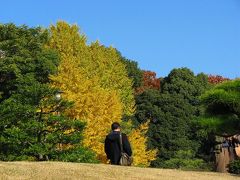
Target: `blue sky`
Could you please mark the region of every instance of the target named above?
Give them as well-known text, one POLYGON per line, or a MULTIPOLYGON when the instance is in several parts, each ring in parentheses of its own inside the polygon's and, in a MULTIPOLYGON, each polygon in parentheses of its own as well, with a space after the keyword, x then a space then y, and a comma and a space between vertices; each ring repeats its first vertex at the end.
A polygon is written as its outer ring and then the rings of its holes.
POLYGON ((117 1, 111 0, 43 0, 36 1, 32 0, 5 0, 1 2, 0 19, 0 23, 7 23, 12 22, 18 25, 25 24, 29 26, 42 26, 47 27, 51 24, 55 24, 59 20, 64 20, 70 23, 77 23, 80 27, 82 32, 85 33, 90 41, 98 40, 103 44, 108 46, 111 45, 115 47, 121 52, 123 56, 138 62, 140 68, 155 71, 157 75, 162 77, 167 75, 173 68, 184 67, 188 67, 195 73, 203 72, 209 74, 221 75, 225 77, 233 78, 240 77, 240 0, 135 0, 121 0, 117 1))

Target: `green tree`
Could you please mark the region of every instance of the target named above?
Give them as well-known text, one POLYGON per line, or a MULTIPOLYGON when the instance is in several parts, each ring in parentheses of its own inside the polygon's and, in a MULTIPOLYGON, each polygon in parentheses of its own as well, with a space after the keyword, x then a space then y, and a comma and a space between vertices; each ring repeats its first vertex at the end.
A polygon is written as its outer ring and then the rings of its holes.
POLYGON ((221 84, 217 85, 212 89, 208 91, 201 96, 202 103, 204 104, 205 108, 205 114, 200 119, 200 124, 209 129, 209 131, 214 133, 215 134, 221 134, 226 133, 230 135, 232 135, 239 132, 240 124, 240 90, 239 92, 240 86, 240 80, 234 80, 232 81, 228 81, 221 84))
POLYGON ((59 159, 56 155, 63 151, 60 147, 68 146, 69 150, 74 148, 74 144, 79 144, 81 140, 81 136, 84 125, 84 123, 65 117, 65 111, 68 107, 73 106, 71 102, 56 99, 55 96, 58 90, 50 87, 48 84, 49 81, 48 76, 56 72, 59 59, 56 53, 49 49, 45 49, 44 45, 48 40, 48 32, 40 28, 29 28, 25 26, 18 27, 12 24, 0 25, 0 50, 5 53, 0 60, 0 73, 1 77, 0 86, 2 94, 0 104, 0 115, 1 119, 0 124, 0 160, 38 160, 59 159))
POLYGON ((179 69, 173 69, 167 77, 163 79, 162 83, 161 84, 161 92, 165 94, 172 94, 170 95, 176 94, 187 100, 191 105, 194 105, 198 103, 198 98, 208 87, 209 89, 208 78, 206 74, 201 73, 196 76, 195 76, 193 72, 187 68, 181 68, 179 69))
POLYGON ((196 76, 187 68, 173 69, 168 76, 162 80, 160 91, 154 90, 147 90, 136 97, 136 102, 137 106, 136 111, 136 121, 139 123, 145 122, 148 118, 151 120, 148 134, 150 147, 158 148, 158 159, 151 165, 156 166, 165 167, 164 162, 174 157, 175 154, 180 150, 186 151, 191 150, 195 155, 200 145, 199 139, 196 138, 196 132, 197 128, 193 120, 202 112, 199 103, 198 96, 200 96, 208 86, 207 76, 200 74, 196 76))
POLYGON ((138 67, 138 63, 137 62, 126 58, 122 56, 120 52, 118 52, 120 57, 121 57, 122 62, 125 64, 128 75, 129 78, 133 80, 133 87, 136 91, 136 88, 141 87, 143 83, 143 71, 138 67))
POLYGON ((1 131, 0 136, 1 141, 0 146, 0 160, 20 160, 24 159, 31 160, 45 160, 52 159, 52 155, 61 150, 58 145, 64 146, 65 145, 73 145, 80 142, 82 132, 84 125, 82 122, 73 120, 65 117, 64 114, 65 109, 71 104, 65 101, 57 101, 54 95, 57 90, 50 89, 48 85, 39 83, 33 79, 35 78, 31 76, 25 77, 17 80, 18 83, 16 92, 9 98, 3 101, 0 105, 1 113, 0 111, 1 121, 0 127, 1 131))
MULTIPOLYGON (((205 146, 205 154, 210 153, 210 148, 214 148, 214 150, 217 154, 221 150, 221 146, 219 146, 222 140, 221 136, 232 136, 239 133, 240 123, 240 80, 226 81, 219 84, 214 86, 214 87, 203 94, 200 99, 204 107, 204 113, 197 119, 200 127, 203 129, 201 133, 205 135, 204 141, 207 146, 205 146)), ((231 172, 235 171, 236 173, 238 170, 238 161, 233 161, 229 166, 229 171, 231 172)), ((219 159, 216 158, 216 164, 219 159)))
POLYGON ((5 25, 0 25, 0 49, 5 55, 1 57, 0 66, 0 91, 2 95, 1 102, 5 99, 10 97, 13 92, 17 89, 17 79, 25 75, 33 74, 33 75, 39 82, 44 83, 48 82, 48 74, 56 72, 57 68, 56 67, 58 63, 58 58, 57 54, 49 50, 43 49, 42 46, 48 39, 48 32, 39 28, 29 28, 25 26, 16 27, 14 24, 7 24, 5 25))

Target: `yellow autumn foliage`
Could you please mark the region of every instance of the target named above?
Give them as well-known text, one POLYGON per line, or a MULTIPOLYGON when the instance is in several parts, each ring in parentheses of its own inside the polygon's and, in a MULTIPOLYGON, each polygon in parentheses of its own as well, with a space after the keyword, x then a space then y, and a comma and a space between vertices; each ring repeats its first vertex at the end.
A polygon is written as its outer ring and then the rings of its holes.
POLYGON ((63 22, 59 22, 56 27, 52 25, 51 30, 52 36, 48 46, 51 48, 56 49, 59 53, 62 61, 58 67, 58 74, 50 77, 52 81, 52 85, 64 91, 63 98, 64 98, 70 101, 74 101, 74 105, 67 113, 69 117, 82 120, 86 122, 86 127, 84 131, 84 137, 83 144, 95 151, 98 156, 98 158, 104 162, 106 160, 103 143, 105 137, 113 121, 120 121, 122 114, 122 105, 116 91, 103 89, 100 85, 96 77, 89 78, 86 72, 81 65, 81 60, 88 54, 85 42, 85 38, 81 38, 76 25, 70 26, 63 22))
POLYGON ((129 140, 130 140, 133 151, 133 156, 134 162, 133 160, 133 165, 138 166, 149 166, 151 162, 152 161, 156 159, 157 151, 156 149, 152 150, 147 150, 147 144, 146 146, 147 140, 146 133, 147 133, 149 121, 140 125, 139 128, 133 130, 129 135, 129 140))
POLYGON ((89 49, 91 56, 91 61, 90 59, 91 64, 88 68, 88 73, 89 73, 91 77, 96 76, 99 80, 100 85, 105 89, 109 89, 114 90, 119 94, 123 108, 123 113, 126 115, 133 115, 134 111, 134 103, 135 105, 134 96, 134 92, 132 86, 132 81, 128 76, 127 71, 125 67, 125 65, 121 60, 121 58, 119 54, 114 47, 104 47, 106 46, 100 44, 100 42, 96 41, 90 45, 89 49), (91 73, 94 72, 94 74, 91 73))
MULTIPOLYGON (((121 122, 122 115, 125 114, 131 115, 134 111, 134 100, 133 91, 131 87, 131 80, 127 77, 127 73, 125 67, 119 58, 118 54, 114 48, 107 48, 96 42, 88 46, 86 43, 86 37, 79 33, 79 28, 75 25, 70 25, 64 22, 59 22, 54 26, 50 26, 51 38, 48 44, 48 48, 54 49, 59 53, 61 60, 58 69, 58 73, 55 75, 50 77, 52 81, 52 86, 64 91, 63 96, 64 99, 74 102, 74 106, 67 112, 68 117, 79 119, 86 122, 86 126, 83 133, 84 137, 83 141, 83 145, 91 149, 96 152, 98 159, 102 162, 106 163, 106 156, 104 150, 104 140, 110 129, 112 123, 116 121, 121 122)), ((130 143, 132 144, 134 155, 134 165, 141 165, 148 166, 155 156, 155 151, 146 150, 146 139, 145 134, 147 124, 143 124, 139 129, 133 130, 130 136, 130 143)))

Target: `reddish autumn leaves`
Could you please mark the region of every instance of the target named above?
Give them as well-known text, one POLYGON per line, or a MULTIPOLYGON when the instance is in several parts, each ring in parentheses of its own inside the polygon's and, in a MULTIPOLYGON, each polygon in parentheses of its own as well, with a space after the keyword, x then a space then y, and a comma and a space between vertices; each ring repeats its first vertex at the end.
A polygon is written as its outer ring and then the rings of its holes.
POLYGON ((223 76, 217 75, 209 75, 208 78, 208 82, 211 84, 218 84, 223 82, 226 81, 230 80, 230 79, 222 77, 223 76))
POLYGON ((156 73, 151 71, 143 71, 143 75, 142 82, 143 80, 142 86, 136 89, 136 94, 140 94, 146 90, 147 89, 154 89, 159 90, 160 88, 160 78, 158 78, 156 77, 156 73))

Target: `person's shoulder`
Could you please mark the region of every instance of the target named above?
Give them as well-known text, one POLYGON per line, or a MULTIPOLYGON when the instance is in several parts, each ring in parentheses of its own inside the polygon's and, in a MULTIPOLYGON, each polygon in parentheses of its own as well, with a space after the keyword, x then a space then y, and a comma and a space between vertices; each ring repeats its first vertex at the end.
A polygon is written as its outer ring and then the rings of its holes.
POLYGON ((110 138, 108 137, 111 136, 111 133, 108 133, 106 136, 106 138, 110 138))
POLYGON ((105 136, 107 137, 105 138, 110 138, 111 139, 115 137, 116 135, 116 133, 112 132, 111 132, 105 136))
POLYGON ((124 133, 121 133, 123 137, 127 137, 128 136, 124 133))
POLYGON ((113 133, 111 132, 109 133, 105 136, 109 136, 108 137, 113 135, 113 133))

